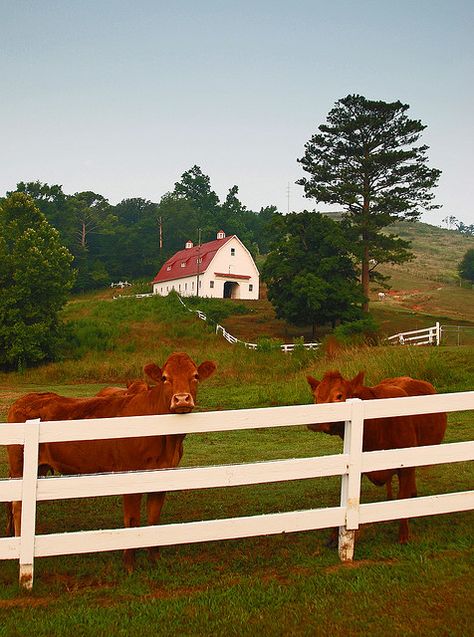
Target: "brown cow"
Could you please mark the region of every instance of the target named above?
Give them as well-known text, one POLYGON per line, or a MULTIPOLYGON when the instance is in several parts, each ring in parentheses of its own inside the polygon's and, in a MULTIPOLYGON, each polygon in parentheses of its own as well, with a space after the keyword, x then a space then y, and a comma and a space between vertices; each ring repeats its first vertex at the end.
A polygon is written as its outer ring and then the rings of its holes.
MULTIPOLYGON (((369 451, 439 444, 442 440, 445 432, 447 419, 445 414, 422 414, 424 415, 369 419, 364 422, 363 451, 369 451)), ((331 371, 326 373, 320 382, 311 376, 306 377, 311 387, 315 403, 325 403, 342 402, 349 398, 359 398, 363 400, 431 394, 437 393, 430 383, 406 377, 386 379, 374 387, 363 386, 364 371, 351 380, 345 380, 338 371, 331 371)), ((367 476, 376 486, 387 485, 387 493, 391 498, 391 482, 393 475, 397 475, 399 483, 398 498, 413 497, 417 495, 416 486, 415 467, 368 472, 367 476)), ((309 425, 310 429, 344 437, 344 422, 309 425)), ((408 520, 400 520, 399 537, 400 543, 406 543, 409 537, 408 520)))
MULTIPOLYGON (((8 412, 8 422, 24 422, 30 419, 39 418, 43 421, 68 420, 177 413, 181 414, 191 412, 195 405, 198 381, 206 379, 215 372, 215 362, 205 361, 197 366, 186 353, 173 353, 161 369, 155 364, 146 365, 144 371, 158 384, 148 390, 133 394, 124 393, 88 398, 69 398, 50 393, 35 393, 26 395, 15 402, 8 412)), ((184 433, 161 436, 106 440, 47 443, 40 444, 38 464, 51 466, 57 472, 69 475, 87 473, 142 470, 176 467, 182 458, 184 433)), ((141 494, 123 495, 124 523, 126 527, 139 526, 141 494)), ((10 477, 17 478, 23 476, 23 447, 18 445, 11 445, 8 449, 10 477)), ((166 493, 151 493, 147 499, 147 512, 148 524, 157 525, 166 493)), ((20 535, 21 502, 14 502, 12 509, 15 534, 20 535)), ((126 570, 132 570, 134 563, 134 550, 126 550, 124 555, 126 570)), ((149 549, 152 558, 157 554, 156 549, 149 549)))
MULTIPOLYGON (((447 413, 435 413, 433 414, 425 414, 413 416, 416 432, 418 446, 423 446, 440 444, 444 438, 447 425, 447 413)), ((412 378, 408 376, 383 379, 379 384, 396 386, 404 390, 410 396, 432 395, 437 393, 433 385, 426 381, 412 378)))
MULTIPOLYGON (((95 396, 108 396, 116 394, 120 394, 129 395, 149 390, 150 386, 146 381, 139 379, 127 382, 127 387, 105 387, 95 394, 95 396)), ((44 477, 50 474, 54 475, 54 470, 51 466, 44 464, 38 466, 38 476, 44 477)), ((11 523, 11 518, 8 518, 8 522, 11 523)), ((10 534, 8 526, 7 530, 9 535, 10 534)), ((51 394, 54 396, 59 396, 56 394, 51 394)))

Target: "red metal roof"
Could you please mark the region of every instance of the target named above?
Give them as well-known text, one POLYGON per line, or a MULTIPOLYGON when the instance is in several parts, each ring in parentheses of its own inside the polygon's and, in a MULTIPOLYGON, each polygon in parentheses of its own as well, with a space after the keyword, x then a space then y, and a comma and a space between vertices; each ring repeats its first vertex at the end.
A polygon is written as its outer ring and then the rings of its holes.
POLYGON ((178 252, 169 259, 161 268, 154 279, 152 283, 156 283, 178 279, 190 276, 195 276, 198 272, 198 265, 197 261, 198 257, 202 260, 199 266, 199 274, 205 273, 217 251, 231 239, 236 235, 232 235, 221 239, 217 239, 192 248, 184 249, 178 252), (182 267, 182 262, 186 265, 182 267))

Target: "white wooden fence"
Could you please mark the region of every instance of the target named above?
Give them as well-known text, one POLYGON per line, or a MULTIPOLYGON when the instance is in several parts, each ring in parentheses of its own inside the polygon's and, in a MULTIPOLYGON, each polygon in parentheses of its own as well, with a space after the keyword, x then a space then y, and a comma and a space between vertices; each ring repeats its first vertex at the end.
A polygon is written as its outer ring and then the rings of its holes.
MULTIPOLYGON (((216 334, 222 334, 225 340, 232 344, 236 344, 238 343, 242 344, 246 349, 257 350, 259 347, 257 343, 252 343, 243 341, 230 334, 224 327, 219 324, 216 324, 216 334)), ((301 345, 293 344, 282 344, 278 347, 285 353, 294 351, 295 348, 302 347, 305 349, 317 349, 321 344, 316 342, 309 343, 305 343, 301 345)), ((187 306, 178 294, 178 298, 182 305, 190 312, 196 313, 199 318, 204 321, 207 321, 207 316, 200 310, 193 310, 187 306)))
POLYGON ((391 343, 404 345, 408 344, 413 345, 440 345, 441 341, 441 335, 442 331, 439 321, 433 326, 426 328, 399 333, 391 336, 387 340, 391 343))
MULTIPOLYGON (((337 404, 308 405, 186 414, 52 422, 30 421, 24 424, 0 424, 0 445, 24 444, 24 474, 22 479, 0 479, 0 501, 23 500, 21 537, 0 537, 0 559, 20 559, 20 583, 27 588, 32 588, 34 557, 40 557, 229 539, 340 526, 339 553, 342 560, 352 560, 354 547, 354 530, 364 523, 468 510, 474 508, 474 491, 438 495, 407 500, 360 504, 361 473, 388 468, 474 460, 474 441, 418 448, 362 452, 363 421, 367 418, 474 409, 474 391, 440 395, 365 401, 353 400, 337 404), (43 442, 123 438, 166 434, 223 431, 342 421, 346 421, 343 453, 329 456, 269 461, 236 465, 168 469, 122 473, 37 478, 38 446, 43 442), (36 535, 36 501, 112 495, 236 486, 320 477, 342 475, 340 506, 314 509, 234 518, 141 527, 36 535)), ((309 436, 322 435, 307 431, 309 436)))

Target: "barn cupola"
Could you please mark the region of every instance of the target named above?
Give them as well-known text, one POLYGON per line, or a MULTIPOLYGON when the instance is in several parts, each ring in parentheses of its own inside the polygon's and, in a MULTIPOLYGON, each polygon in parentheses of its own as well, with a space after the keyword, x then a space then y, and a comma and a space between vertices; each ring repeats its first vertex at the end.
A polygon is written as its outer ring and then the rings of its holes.
POLYGON ((224 231, 223 230, 219 230, 217 233, 217 239, 222 239, 226 237, 224 236, 226 236, 224 231))
POLYGON ((193 248, 193 242, 189 240, 188 240, 185 245, 185 249, 189 249, 193 248))

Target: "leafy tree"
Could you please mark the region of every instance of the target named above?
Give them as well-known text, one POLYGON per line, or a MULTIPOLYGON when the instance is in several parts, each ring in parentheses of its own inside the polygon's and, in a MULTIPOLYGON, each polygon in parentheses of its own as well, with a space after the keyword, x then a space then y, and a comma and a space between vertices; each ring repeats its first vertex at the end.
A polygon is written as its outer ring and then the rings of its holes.
POLYGON ((163 254, 159 256, 161 264, 177 251, 184 248, 186 241, 190 240, 194 242, 198 242, 198 220, 197 213, 191 201, 172 192, 165 194, 161 199, 157 211, 158 216, 162 218, 163 238, 163 254))
POLYGON ((220 207, 216 220, 216 229, 223 229, 227 235, 235 234, 246 246, 254 255, 258 251, 256 243, 256 238, 254 230, 256 218, 256 214, 245 207, 238 198, 238 186, 234 185, 229 191, 224 201, 220 207))
POLYGON ((279 213, 276 206, 270 205, 271 206, 262 207, 259 212, 255 217, 254 223, 251 224, 250 228, 253 232, 254 240, 257 244, 261 254, 267 254, 270 250, 272 240, 271 225, 274 219, 281 216, 281 213, 279 213))
POLYGON ((369 100, 359 95, 349 95, 337 102, 328 115, 326 124, 319 125, 319 131, 305 144, 305 154, 299 161, 309 176, 301 179, 296 183, 303 185, 306 197, 341 206, 354 232, 355 252, 361 265, 361 281, 366 300, 363 310, 368 311, 369 280, 384 281, 376 270, 377 265, 384 262, 399 263, 410 259, 409 243, 398 238, 384 234, 383 230, 400 219, 413 220, 418 218, 422 211, 439 207, 432 204, 432 188, 436 186, 441 171, 427 167, 427 145, 416 145, 425 126, 418 120, 409 119, 406 114, 409 106, 398 101, 391 103, 369 100))
MULTIPOLYGON (((46 217, 47 221, 56 228, 60 232, 61 238, 65 246, 71 249, 74 244, 74 238, 75 224, 69 209, 69 196, 63 192, 62 186, 57 184, 51 185, 39 181, 27 182, 20 181, 17 185, 16 192, 21 192, 30 196, 33 200, 35 204, 46 217)), ((13 193, 8 192, 7 196, 13 193)))
POLYGON ((458 267, 460 275, 463 278, 474 282, 474 249, 469 249, 464 256, 458 267))
POLYGON ((315 325, 334 324, 343 321, 351 321, 360 318, 361 312, 360 305, 363 300, 355 269, 350 254, 350 246, 341 226, 327 217, 315 212, 305 212, 276 217, 273 223, 273 232, 279 237, 273 246, 264 265, 262 275, 268 286, 268 297, 274 306, 278 318, 282 318, 296 325, 305 325, 312 324, 314 333, 315 325))
POLYGON ((209 240, 215 237, 216 230, 215 225, 216 216, 219 204, 219 199, 216 193, 210 188, 210 177, 204 174, 199 166, 195 165, 181 176, 181 180, 175 183, 173 194, 180 198, 187 200, 191 205, 195 214, 197 225, 202 231, 203 240, 209 240))
POLYGON ((89 191, 76 193, 68 198, 69 212, 74 229, 73 242, 70 249, 75 258, 74 265, 78 271, 76 289, 83 290, 93 288, 103 284, 111 278, 106 266, 107 255, 114 240, 117 221, 106 198, 99 194, 89 191), (102 261, 102 267, 97 269, 97 260, 102 261), (100 276, 96 273, 100 272, 100 276))
POLYGON ((60 325, 58 314, 66 301, 68 292, 74 280, 74 274, 71 268, 72 256, 61 243, 58 231, 49 224, 44 215, 36 206, 30 197, 23 193, 13 193, 4 200, 0 209, 0 366, 4 369, 22 368, 27 365, 54 358, 60 337, 60 325))
POLYGON ((457 221, 456 219, 456 228, 461 234, 472 235, 474 236, 474 224, 468 225, 465 224, 461 221, 457 221))
POLYGON ((76 223, 76 242, 81 248, 85 248, 90 240, 91 235, 98 234, 111 233, 114 219, 110 212, 110 206, 106 198, 91 191, 77 192, 69 198, 70 208, 76 223))
POLYGON ((157 204, 142 198, 132 198, 123 200, 113 208, 113 213, 116 219, 115 230, 112 237, 113 241, 108 241, 105 255, 107 268, 112 278, 130 278, 156 274, 160 255, 159 238, 159 217, 157 204))

